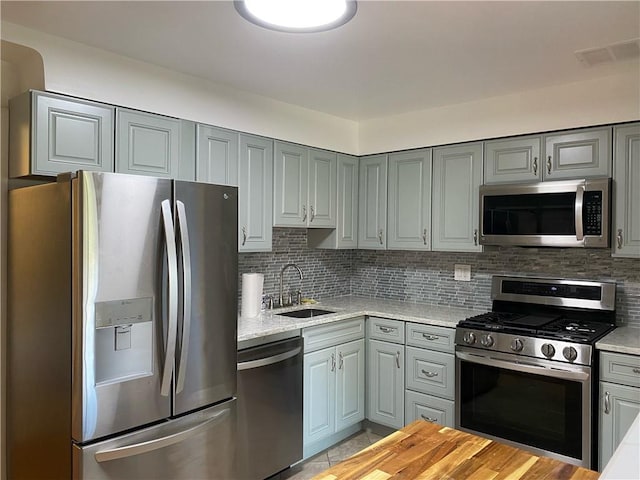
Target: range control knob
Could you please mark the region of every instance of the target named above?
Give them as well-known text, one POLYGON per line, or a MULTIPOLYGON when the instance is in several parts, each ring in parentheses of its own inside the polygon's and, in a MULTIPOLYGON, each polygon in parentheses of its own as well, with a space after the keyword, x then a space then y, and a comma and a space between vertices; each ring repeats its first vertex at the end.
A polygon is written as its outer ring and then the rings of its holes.
POLYGON ((577 352, 575 348, 570 346, 564 347, 563 354, 563 355, 568 361, 573 362, 577 357, 577 352))
POLYGON ((523 350, 523 341, 519 338, 515 338, 511 343, 510 348, 515 352, 519 352, 523 350))
POLYGON ((471 345, 475 343, 476 339, 475 334, 472 332, 465 332, 463 336, 463 340, 466 344, 471 345))
POLYGON ((485 347, 490 347, 494 344, 494 340, 492 336, 489 334, 485 335, 483 335, 481 339, 481 344, 485 347))
POLYGON ((552 344, 546 343, 541 346, 541 351, 544 356, 548 358, 549 358, 553 357, 555 353, 555 349, 552 344))

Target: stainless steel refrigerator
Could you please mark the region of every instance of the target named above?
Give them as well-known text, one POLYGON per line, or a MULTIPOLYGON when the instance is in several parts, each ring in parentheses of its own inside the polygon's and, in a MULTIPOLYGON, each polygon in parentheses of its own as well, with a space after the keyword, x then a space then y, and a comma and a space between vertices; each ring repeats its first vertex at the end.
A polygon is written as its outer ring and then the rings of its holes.
POLYGON ((113 173, 80 172, 76 175, 61 176, 56 183, 11 190, 9 196, 7 367, 7 453, 9 478, 148 479, 152 478, 225 479, 234 477, 235 452, 237 332, 237 188, 113 173))

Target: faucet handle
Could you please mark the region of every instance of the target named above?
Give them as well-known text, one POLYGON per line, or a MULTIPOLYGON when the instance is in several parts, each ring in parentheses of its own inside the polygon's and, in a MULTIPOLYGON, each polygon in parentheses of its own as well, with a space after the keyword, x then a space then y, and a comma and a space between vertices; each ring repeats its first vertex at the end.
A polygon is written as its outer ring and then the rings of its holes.
POLYGON ((302 292, 299 288, 296 293, 296 303, 299 305, 303 304, 302 303, 302 292))

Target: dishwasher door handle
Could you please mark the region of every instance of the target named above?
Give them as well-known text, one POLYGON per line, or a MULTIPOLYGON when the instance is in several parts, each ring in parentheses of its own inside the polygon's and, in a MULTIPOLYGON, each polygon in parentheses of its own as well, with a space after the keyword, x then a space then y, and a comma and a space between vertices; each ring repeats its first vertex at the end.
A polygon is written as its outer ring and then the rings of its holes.
POLYGON ((258 359, 249 361, 241 362, 237 363, 237 369, 238 371, 251 369, 258 368, 281 362, 297 355, 302 351, 302 347, 298 346, 290 350, 276 355, 258 359))

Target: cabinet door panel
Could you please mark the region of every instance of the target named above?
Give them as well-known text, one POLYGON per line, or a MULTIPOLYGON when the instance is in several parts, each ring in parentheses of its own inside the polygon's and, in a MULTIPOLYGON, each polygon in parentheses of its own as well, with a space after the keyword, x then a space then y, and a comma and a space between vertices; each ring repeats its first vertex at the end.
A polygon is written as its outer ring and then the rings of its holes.
POLYGON ((338 182, 338 190, 337 195, 338 199, 337 232, 337 246, 340 248, 357 248, 358 212, 358 168, 359 164, 357 158, 344 155, 339 155, 337 176, 338 182))
POLYGON ((370 157, 364 157, 360 159, 359 172, 359 191, 358 248, 385 249, 386 243, 387 195, 387 155, 378 155, 370 157))
POLYGON ((364 338, 353 342, 337 346, 337 350, 336 409, 336 431, 339 431, 364 419, 365 390, 365 349, 364 338))
POLYGON ((307 197, 308 191, 308 153, 306 148, 281 142, 275 142, 274 176, 274 226, 286 226, 303 227, 307 225, 308 213, 307 197))
POLYGON ((86 170, 112 172, 114 167, 113 144, 113 109, 105 106, 43 95, 33 93, 35 124, 33 130, 35 147, 34 152, 35 174, 50 175, 82 169, 86 170))
POLYGON ((599 463, 600 469, 604 468, 610 459, 613 453, 625 435, 638 414, 640 414, 640 388, 618 385, 605 382, 600 382, 600 454, 599 463))
POLYGON ((304 420, 303 437, 305 445, 329 436, 335 432, 335 348, 331 348, 304 355, 304 378, 303 382, 304 388, 303 396, 304 400, 303 413, 304 420))
POLYGON ((613 234, 614 256, 640 258, 640 122, 629 126, 616 128, 615 133, 614 171, 613 175, 614 183, 614 220, 613 234))
POLYGON ((439 148, 434 150, 433 161, 432 249, 446 251, 481 251, 483 247, 478 244, 479 203, 479 187, 482 182, 482 143, 439 148))
POLYGON ((120 173, 150 175, 167 178, 178 178, 180 157, 180 137, 181 133, 179 120, 145 113, 117 109, 117 136, 116 171, 120 173))
POLYGON ((239 214, 238 233, 239 251, 271 251, 272 247, 273 156, 273 140, 242 134, 240 138, 240 149, 238 175, 239 179, 239 201, 238 210, 239 214))
POLYGON ((387 249, 430 250, 431 224, 431 149, 389 155, 388 212, 388 236, 387 249))
POLYGON ((196 175, 196 181, 227 185, 238 186, 238 133, 206 125, 198 125, 197 130, 196 175))
POLYGON ((309 152, 309 185, 308 226, 320 228, 336 228, 336 187, 337 179, 336 175, 337 165, 337 155, 332 152, 310 149, 309 152))
POLYGON ((545 163, 543 176, 544 180, 552 180, 601 176, 611 176, 611 128, 584 130, 562 134, 545 136, 545 163))
POLYGON ((492 141, 485 142, 484 171, 484 183, 489 184, 518 182, 534 182, 542 180, 543 163, 540 156, 541 136, 492 141))
POLYGON ((404 346, 369 339, 368 368, 368 411, 367 418, 371 421, 395 428, 401 428, 404 424, 404 346))

